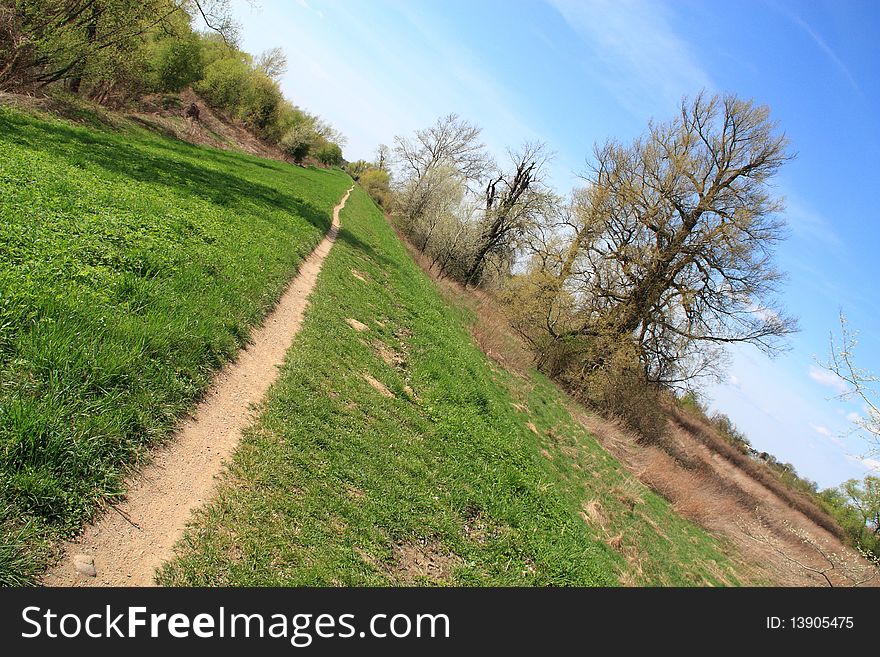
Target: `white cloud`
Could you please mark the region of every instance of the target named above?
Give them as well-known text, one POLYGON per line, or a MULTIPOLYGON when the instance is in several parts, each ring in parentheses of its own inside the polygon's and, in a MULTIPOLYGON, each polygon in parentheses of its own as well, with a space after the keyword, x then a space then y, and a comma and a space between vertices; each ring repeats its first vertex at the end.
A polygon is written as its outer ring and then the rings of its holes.
POLYGON ((831 431, 824 425, 816 425, 810 424, 811 428, 818 433, 823 436, 827 438, 832 439, 833 435, 831 431))
POLYGON ((850 413, 846 415, 846 419, 851 422, 856 423, 862 420, 863 419, 861 415, 859 413, 855 412, 850 412, 850 413))
POLYGON ((880 471, 880 460, 869 458, 861 458, 858 460, 871 470, 876 471, 880 471))
POLYGON ((844 450, 848 449, 841 437, 834 434, 828 427, 824 425, 810 424, 810 426, 814 431, 828 440, 835 445, 844 450))
POLYGON ((847 393, 849 389, 845 381, 831 371, 811 364, 809 372, 809 377, 821 385, 834 389, 839 394, 847 393))
POLYGON ((683 95, 694 95, 703 88, 710 89, 713 85, 708 73, 702 68, 690 47, 672 28, 672 19, 661 3, 636 0, 548 0, 575 32, 579 34, 592 49, 604 68, 590 71, 608 87, 621 103, 640 118, 654 113, 658 107, 670 109, 678 105, 683 95))
POLYGON ((740 379, 736 376, 732 374, 731 374, 728 379, 728 383, 733 386, 736 387, 740 387, 741 383, 740 379))

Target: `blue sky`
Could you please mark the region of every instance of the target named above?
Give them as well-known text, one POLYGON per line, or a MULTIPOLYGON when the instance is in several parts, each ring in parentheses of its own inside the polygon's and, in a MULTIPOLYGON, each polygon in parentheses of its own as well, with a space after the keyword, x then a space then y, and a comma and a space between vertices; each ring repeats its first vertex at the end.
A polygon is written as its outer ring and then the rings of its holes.
POLYGON ((858 435, 848 435, 849 415, 863 412, 859 405, 834 399, 840 384, 815 364, 827 356, 829 333, 835 330, 841 308, 860 334, 859 359, 864 367, 880 373, 880 290, 880 225, 874 203, 878 190, 876 164, 880 159, 880 2, 687 1, 585 0, 511 1, 444 0, 400 1, 262 0, 258 9, 236 0, 244 49, 254 52, 281 45, 291 62, 281 86, 293 102, 324 117, 348 137, 347 159, 371 159, 376 145, 430 124, 438 116, 452 111, 484 127, 483 140, 496 155, 526 139, 543 139, 557 154, 550 175, 561 193, 574 186, 594 143, 613 136, 625 142, 643 131, 649 119, 671 118, 682 96, 700 91, 730 91, 768 105, 798 154, 776 180, 777 191, 786 198, 790 237, 778 250, 778 264, 791 275, 784 294, 785 307, 800 318, 802 331, 791 340, 791 351, 772 361, 753 349, 735 349, 726 382, 705 390, 713 408, 726 412, 759 449, 771 452, 823 486, 862 476, 880 461, 863 458, 869 447, 858 435))

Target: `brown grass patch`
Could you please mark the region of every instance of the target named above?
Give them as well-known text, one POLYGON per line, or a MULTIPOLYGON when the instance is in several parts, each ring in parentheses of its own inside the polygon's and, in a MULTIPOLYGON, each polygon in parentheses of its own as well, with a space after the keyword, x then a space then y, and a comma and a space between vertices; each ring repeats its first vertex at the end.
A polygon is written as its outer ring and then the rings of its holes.
POLYGON ((460 559, 455 555, 443 549, 442 545, 434 541, 427 541, 423 543, 406 542, 393 546, 394 563, 385 571, 396 580, 406 584, 422 583, 427 579, 430 583, 445 584, 451 582, 454 570, 460 563, 460 559))
POLYGON ((368 373, 361 373, 362 378, 372 387, 382 395, 388 398, 393 398, 395 395, 381 382, 376 379, 368 373))
POLYGON ((355 319, 351 318, 347 318, 345 321, 350 327, 359 332, 367 331, 369 327, 365 324, 355 319))
POLYGON ((715 430, 677 408, 673 408, 671 413, 673 422, 712 451, 727 460, 781 499, 785 503, 808 518, 818 526, 840 539, 844 534, 836 520, 810 500, 808 496, 785 485, 767 465, 756 461, 740 451, 719 435, 715 430))
POLYGON ((606 539, 605 538, 605 543, 614 550, 619 553, 623 553, 623 533, 619 533, 606 539))
POLYGON ((374 345, 374 349, 382 360, 389 366, 396 369, 402 368, 406 364, 406 359, 404 355, 390 347, 384 343, 377 341, 374 345))
POLYGON ((357 500, 363 499, 365 495, 364 491, 359 488, 352 485, 348 485, 345 489, 346 494, 352 499, 357 500))
POLYGON ((607 525, 608 521, 601 504, 598 500, 594 499, 582 504, 582 510, 580 514, 587 524, 604 532, 607 525))

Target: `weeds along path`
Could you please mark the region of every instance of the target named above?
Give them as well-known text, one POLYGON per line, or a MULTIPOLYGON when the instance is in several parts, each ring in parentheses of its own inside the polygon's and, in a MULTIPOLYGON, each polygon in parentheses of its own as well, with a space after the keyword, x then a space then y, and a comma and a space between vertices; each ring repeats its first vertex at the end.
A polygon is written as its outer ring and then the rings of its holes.
POLYGON ((203 400, 166 446, 155 452, 153 462, 129 482, 127 497, 123 502, 108 509, 98 521, 86 527, 78 539, 64 545, 64 557, 43 577, 43 584, 51 586, 151 586, 155 569, 172 554, 172 547, 181 536, 192 511, 211 497, 215 479, 240 440, 242 431, 251 422, 253 405, 258 404, 279 374, 278 368, 301 325, 305 309, 323 263, 335 240, 339 229, 339 214, 351 192, 350 187, 333 211, 331 228, 321 242, 305 260, 274 309, 252 336, 252 343, 240 352, 236 360, 223 368, 203 400), (96 576, 81 573, 90 570, 92 559, 96 576))

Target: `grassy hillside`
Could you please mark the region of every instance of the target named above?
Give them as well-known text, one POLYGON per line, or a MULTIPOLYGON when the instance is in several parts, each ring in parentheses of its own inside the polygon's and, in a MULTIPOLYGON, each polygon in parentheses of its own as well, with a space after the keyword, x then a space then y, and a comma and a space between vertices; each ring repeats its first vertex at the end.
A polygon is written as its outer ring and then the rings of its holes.
POLYGON ((161 583, 172 585, 358 585, 413 584, 496 585, 736 584, 738 579, 713 538, 673 512, 665 501, 635 480, 573 420, 558 389, 539 374, 513 375, 491 363, 475 345, 466 327, 472 318, 444 303, 433 284, 413 262, 377 208, 358 187, 342 214, 342 233, 324 265, 303 326, 259 420, 240 445, 215 501, 203 510, 178 549, 178 555, 160 574, 161 583))
POLYGON ((99 501, 119 494, 123 470, 149 445, 164 437, 210 381, 211 373, 246 342, 249 330, 275 302, 286 283, 329 226, 330 210, 351 182, 344 173, 301 168, 224 151, 195 147, 134 128, 96 130, 0 108, 0 547, 0 583, 26 581, 40 565, 40 539, 70 533, 93 514, 99 501))

